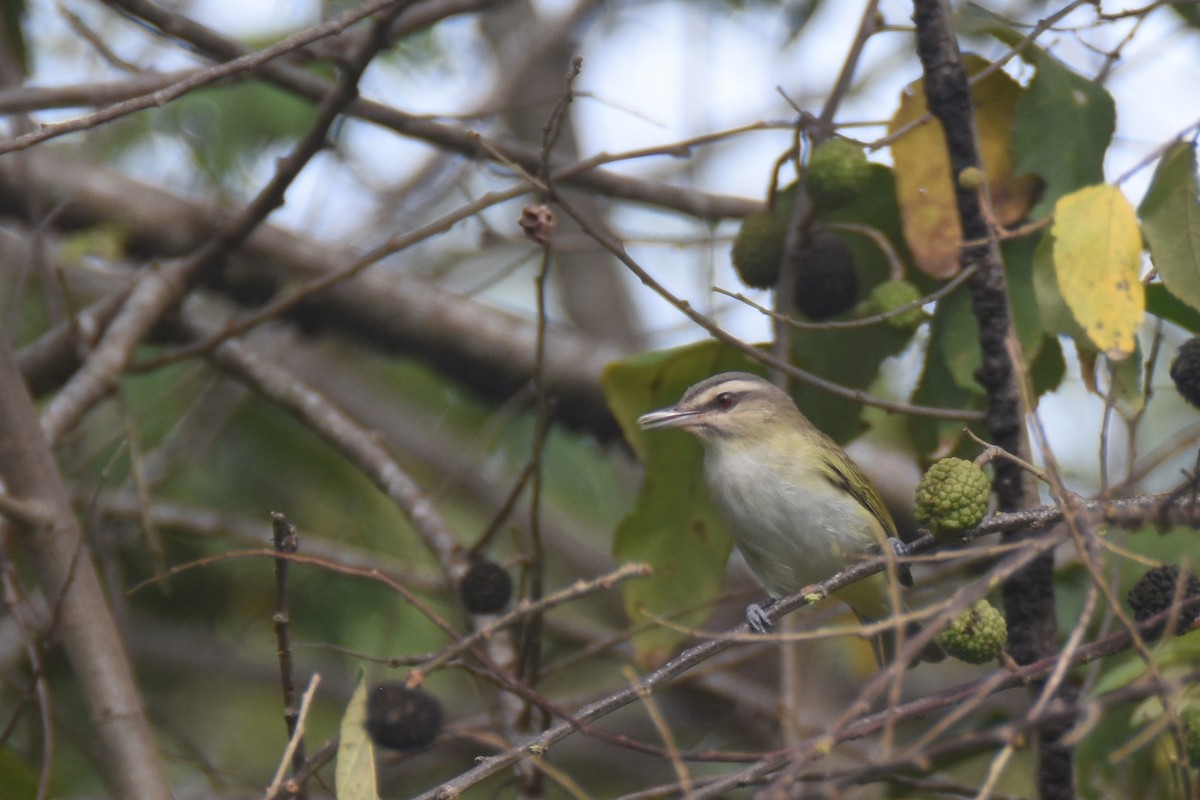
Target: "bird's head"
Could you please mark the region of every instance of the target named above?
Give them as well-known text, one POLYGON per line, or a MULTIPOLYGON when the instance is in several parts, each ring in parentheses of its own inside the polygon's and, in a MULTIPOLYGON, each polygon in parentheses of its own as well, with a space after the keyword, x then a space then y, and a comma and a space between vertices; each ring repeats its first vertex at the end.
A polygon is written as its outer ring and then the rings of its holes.
POLYGON ((707 445, 730 441, 752 441, 766 438, 781 428, 787 430, 788 424, 808 425, 787 393, 760 377, 749 373, 729 372, 711 377, 692 386, 674 406, 643 414, 637 421, 641 429, 677 428, 689 431, 707 445))

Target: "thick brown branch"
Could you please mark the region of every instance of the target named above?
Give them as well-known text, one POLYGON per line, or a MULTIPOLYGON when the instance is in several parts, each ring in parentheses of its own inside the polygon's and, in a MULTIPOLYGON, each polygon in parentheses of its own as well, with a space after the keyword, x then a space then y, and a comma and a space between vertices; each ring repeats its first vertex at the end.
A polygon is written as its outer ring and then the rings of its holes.
MULTIPOLYGON (((383 350, 402 352, 432 365, 451 378, 490 399, 506 400, 529 381, 535 365, 536 327, 526 319, 453 292, 425 278, 407 272, 368 270, 301 303, 289 316, 308 330, 345 332, 383 350)), ((116 222, 126 232, 128 246, 140 256, 173 258, 198 246, 220 222, 220 210, 206 204, 188 200, 154 186, 44 150, 23 152, 24 169, 19 172, 11 161, 0 159, 0 210, 26 215, 25 200, 31 196, 46 207, 62 207, 58 223, 70 228, 116 222)), ((618 432, 600 391, 599 377, 607 364, 625 354, 617 348, 588 339, 570 328, 551 326, 544 367, 547 384, 561 400, 559 419, 609 438, 618 432)), ((267 224, 258 226, 232 260, 231 268, 251 284, 273 288, 307 283, 349 270, 362 256, 267 224)), ((61 329, 51 358, 37 358, 38 388, 44 392, 72 370, 77 358, 75 329, 61 329)), ((90 350, 96 333, 84 317, 78 330, 90 350)), ((8 237, 0 230, 0 246, 9 247, 8 237)))
POLYGON ((15 497, 41 505, 49 522, 26 531, 23 540, 34 554, 42 590, 56 612, 56 631, 66 650, 106 755, 107 778, 116 796, 140 800, 161 800, 171 797, 171 789, 120 632, 94 568, 71 505, 70 498, 38 422, 36 411, 5 339, 0 336, 0 473, 5 489, 15 497))

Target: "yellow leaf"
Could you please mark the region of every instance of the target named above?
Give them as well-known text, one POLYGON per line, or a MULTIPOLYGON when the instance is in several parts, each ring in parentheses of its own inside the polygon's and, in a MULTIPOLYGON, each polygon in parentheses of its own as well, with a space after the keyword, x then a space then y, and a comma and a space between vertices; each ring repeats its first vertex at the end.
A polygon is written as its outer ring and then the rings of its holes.
POLYGON ((1145 308, 1144 288, 1140 281, 1142 238, 1134 210, 1117 187, 1097 184, 1060 197, 1055 208, 1053 259, 1059 290, 1068 307, 1093 344, 1113 360, 1124 358, 1134 351, 1136 333, 1141 324, 1145 308))
MULTIPOLYGON (((962 239, 955 194, 955 181, 951 176, 944 132, 938 122, 931 120, 900 136, 891 146, 895 167, 897 200, 900 206, 905 238, 920 270, 931 277, 941 279, 950 278, 960 269, 959 252, 962 239)), ((1014 176, 1010 146, 1013 115, 1023 89, 1003 71, 996 71, 973 86, 971 91, 983 165, 994 214, 999 224, 1010 225, 1022 219, 1037 198, 1038 180, 1034 175, 1014 176)), ((889 133, 894 133, 926 114, 927 108, 923 80, 907 86, 901 97, 900 107, 889 124, 889 133)), ((964 63, 969 74, 979 73, 989 63, 978 56, 964 55, 964 63)))
POLYGON ((366 730, 368 684, 364 670, 359 667, 357 686, 342 718, 335 776, 336 797, 340 800, 378 800, 376 785, 375 764, 373 744, 366 730))

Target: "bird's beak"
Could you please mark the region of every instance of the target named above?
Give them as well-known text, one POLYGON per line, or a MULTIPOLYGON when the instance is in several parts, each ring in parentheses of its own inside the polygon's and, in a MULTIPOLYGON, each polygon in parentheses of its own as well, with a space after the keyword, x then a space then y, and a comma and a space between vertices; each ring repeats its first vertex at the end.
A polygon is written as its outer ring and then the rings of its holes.
POLYGON ((681 410, 675 407, 671 407, 646 413, 638 418, 637 423, 642 430, 649 430, 663 428, 686 428, 696 424, 700 412, 695 410, 681 410))

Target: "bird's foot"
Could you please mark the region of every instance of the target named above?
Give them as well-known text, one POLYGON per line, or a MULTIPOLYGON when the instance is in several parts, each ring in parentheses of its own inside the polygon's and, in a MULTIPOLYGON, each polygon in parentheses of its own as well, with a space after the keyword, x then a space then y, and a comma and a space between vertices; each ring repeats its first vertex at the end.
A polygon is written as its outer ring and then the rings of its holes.
POLYGON ((893 537, 889 537, 888 541, 896 557, 900 559, 908 557, 911 553, 909 546, 904 542, 898 538, 893 537))
POLYGON ((767 633, 771 626, 772 622, 767 611, 774 603, 774 600, 764 607, 753 603, 747 606, 746 611, 746 621, 751 631, 758 634, 763 634, 767 633))

